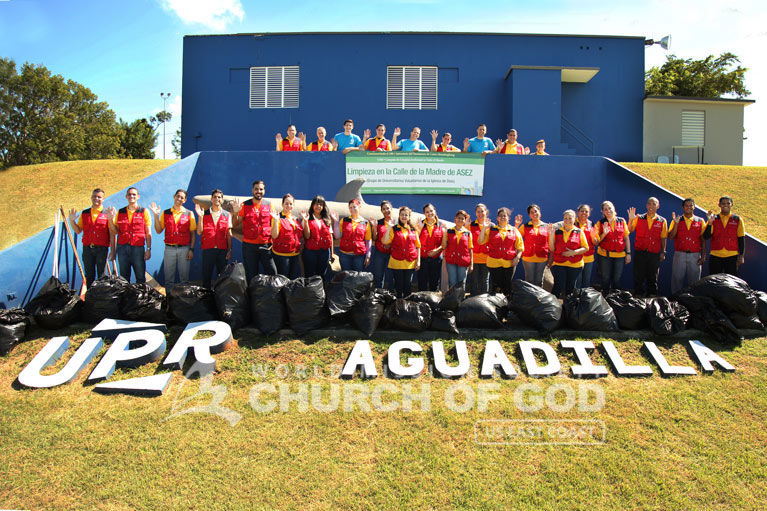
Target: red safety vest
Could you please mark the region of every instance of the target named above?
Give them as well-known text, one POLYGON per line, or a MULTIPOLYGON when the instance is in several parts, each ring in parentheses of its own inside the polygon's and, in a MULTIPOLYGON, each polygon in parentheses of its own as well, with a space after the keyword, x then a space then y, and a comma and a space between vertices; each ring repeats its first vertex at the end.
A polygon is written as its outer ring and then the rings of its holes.
MULTIPOLYGON (((470 225, 470 230, 472 234, 472 238, 475 240, 479 240, 482 228, 477 222, 478 221, 473 221, 470 225)), ((487 254, 489 248, 487 243, 481 244, 480 245, 478 241, 476 245, 473 249, 474 254, 487 254)))
POLYGON ((189 245, 191 240, 190 225, 190 212, 182 212, 177 223, 170 208, 164 211, 165 244, 170 245, 189 245))
POLYGON ((488 256, 495 259, 499 259, 512 260, 517 254, 516 246, 517 234, 517 230, 507 225, 507 233, 504 239, 500 236, 500 230, 496 225, 489 228, 488 252, 488 256))
POLYGON ((281 212, 279 220, 280 224, 278 237, 273 240, 272 251, 283 254, 292 254, 298 252, 300 248, 303 231, 292 218, 284 216, 281 212))
POLYGON ((538 232, 536 233, 532 230, 535 228, 532 222, 527 222, 525 225, 523 257, 539 257, 548 258, 549 253, 548 238, 548 226, 543 223, 539 224, 538 232))
POLYGON ((384 219, 379 219, 376 226, 376 231, 377 235, 375 245, 376 249, 378 252, 387 254, 391 253, 391 247, 386 247, 383 243, 384 237, 387 231, 389 226, 384 219))
POLYGON ((700 252, 702 247, 701 242, 701 238, 703 222, 702 218, 693 215, 689 230, 683 216, 677 219, 677 227, 676 236, 674 240, 674 250, 680 252, 700 252))
POLYGON ((201 248, 204 250, 213 248, 224 249, 228 249, 227 234, 229 226, 230 217, 228 212, 221 210, 219 215, 218 222, 214 223, 211 211, 209 209, 204 212, 202 219, 203 226, 201 240, 201 248))
MULTIPOLYGON (((621 252, 625 251, 625 241, 624 237, 626 232, 626 225, 625 220, 621 217, 616 217, 615 224, 615 228, 610 230, 610 231, 600 243, 599 247, 607 252, 621 252)), ((603 231, 610 223, 604 216, 600 221, 602 230, 603 231)))
POLYGON ((661 235, 663 227, 664 218, 656 214, 655 220, 652 222, 652 226, 648 228, 647 219, 647 213, 637 216, 635 235, 635 249, 647 251, 651 253, 660 253, 661 249, 661 235))
POLYGON ((326 250, 331 248, 332 244, 332 237, 329 225, 322 219, 318 220, 311 216, 309 222, 310 237, 305 241, 305 248, 308 250, 326 250))
MULTIPOLYGON (((421 245, 420 252, 421 250, 421 258, 427 258, 427 252, 442 246, 443 233, 443 229, 440 223, 438 222, 433 226, 431 236, 425 224, 419 233, 419 237, 421 245)), ((441 258, 441 254, 436 254, 438 255, 429 258, 437 259, 441 258)))
POLYGON ((469 245, 470 235, 470 231, 462 231, 460 237, 457 237, 455 228, 451 228, 447 230, 447 242, 445 252, 445 260, 447 264, 454 264, 463 267, 469 267, 471 263, 471 258, 469 245))
POLYGON ((255 206, 252 198, 243 203, 244 214, 242 220, 243 237, 253 241, 250 243, 264 244, 268 244, 271 239, 271 206, 268 201, 262 200, 260 206, 255 206))
POLYGON ((139 206, 133 214, 130 223, 128 219, 127 207, 121 208, 118 212, 117 218, 118 238, 118 245, 143 246, 145 242, 145 227, 144 208, 139 206))
POLYGON ((738 251, 738 228, 740 220, 738 215, 732 214, 726 226, 723 226, 720 219, 720 215, 716 215, 712 225, 711 251, 719 250, 738 251))
POLYGON ((373 138, 368 140, 367 146, 367 150, 374 151, 378 149, 379 147, 386 151, 390 151, 391 147, 390 143, 387 139, 383 138, 379 142, 377 138, 373 138))
POLYGON ((416 241, 417 237, 415 231, 403 229, 400 225, 393 226, 393 239, 391 245, 391 257, 400 261, 416 261, 418 254, 418 249, 416 245, 416 241))
POLYGON ((332 151, 332 144, 329 143, 331 142, 325 141, 322 146, 319 146, 319 141, 315 141, 310 144, 308 150, 311 151, 332 151))
POLYGON ((340 241, 340 248, 343 252, 358 255, 362 255, 366 253, 366 249, 365 238, 367 226, 367 221, 360 216, 357 222, 356 228, 352 229, 352 219, 346 216, 343 220, 342 237, 340 241))
POLYGON ((580 221, 576 220, 576 225, 583 231, 586 236, 589 248, 587 252, 583 254, 583 258, 594 255, 595 249, 593 238, 593 233, 594 227, 591 221, 587 219, 586 225, 580 225, 580 221))
MULTIPOLYGON (((516 146, 516 154, 524 154, 524 150, 521 144, 517 143, 516 146)), ((501 148, 499 151, 500 154, 505 154, 507 150, 507 145, 505 141, 502 144, 501 148)))
POLYGON ((577 263, 583 259, 584 255, 580 254, 576 256, 565 257, 561 254, 566 250, 576 250, 582 247, 580 237, 581 230, 574 226, 566 243, 564 240, 564 233, 563 229, 557 229, 555 232, 555 246, 553 258, 554 262, 559 263, 564 263, 568 262, 573 263, 577 263))
POLYGON ((447 149, 444 149, 442 144, 439 144, 437 147, 437 152, 454 152, 455 150, 456 149, 451 150, 449 145, 447 149))
POLYGON ((99 246, 109 246, 109 240, 108 217, 102 210, 98 214, 94 223, 91 214, 92 208, 88 208, 81 213, 81 217, 83 226, 82 242, 83 246, 88 246, 92 245, 99 246))
POLYGON ((283 151, 301 151, 301 141, 295 136, 292 143, 286 138, 282 139, 281 143, 283 151))

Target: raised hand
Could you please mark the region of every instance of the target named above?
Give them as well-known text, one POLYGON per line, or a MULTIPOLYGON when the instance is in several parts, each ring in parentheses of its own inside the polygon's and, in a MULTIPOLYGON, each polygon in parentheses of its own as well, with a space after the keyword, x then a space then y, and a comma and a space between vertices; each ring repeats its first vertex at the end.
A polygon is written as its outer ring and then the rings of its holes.
POLYGON ((332 138, 331 141, 332 145, 334 150, 338 150, 338 142, 334 139, 336 138, 332 138))
POLYGON ((305 210, 304 210, 300 212, 301 218, 305 221, 309 221, 309 215, 307 211, 305 210))
POLYGON ((306 139, 306 135, 303 132, 299 132, 297 136, 298 136, 299 140, 300 140, 305 143, 306 139))
POLYGON ((274 220, 279 221, 280 216, 278 215, 280 214, 273 210, 271 210, 270 213, 270 215, 274 220))
POLYGON ((464 152, 468 149, 470 141, 470 140, 468 137, 464 139, 464 152))
POLYGON ((715 215, 714 211, 710 210, 708 210, 707 215, 708 221, 709 223, 713 221, 715 219, 715 215))
POLYGON ((523 217, 521 214, 517 214, 515 217, 515 227, 519 227, 523 222, 523 217))
POLYGON ((239 198, 234 198, 231 203, 232 211, 235 214, 239 213, 239 212, 242 208, 242 204, 239 198))
POLYGON ((496 147, 502 147, 502 144, 504 144, 504 141, 500 140, 502 139, 497 139, 496 142, 496 147))
POLYGON ((197 213, 198 217, 202 218, 204 215, 204 211, 200 204, 195 204, 195 212, 197 213))
POLYGON ((672 222, 675 222, 677 218, 676 212, 672 212, 672 215, 671 216, 672 222))
POLYGON ((275 137, 275 139, 277 143, 281 143, 282 139, 282 137, 281 133, 277 133, 275 137))
POLYGON ((401 133, 401 131, 400 127, 396 127, 394 130, 393 135, 399 137, 401 133))
POLYGON ((530 149, 527 145, 525 148, 524 146, 524 153, 525 155, 529 155, 530 153, 530 149))
POLYGON ((436 142, 439 134, 437 130, 432 130, 431 133, 432 139, 435 144, 436 142))
POLYGON ((363 133, 363 135, 365 139, 369 139, 371 134, 371 130, 370 129, 366 129, 363 133))
POLYGON ((372 216, 368 218, 369 224, 370 222, 371 227, 377 225, 377 219, 376 219, 372 216))
POLYGON ((159 215, 161 212, 161 210, 158 205, 154 202, 153 201, 150 205, 150 209, 155 215, 159 215))
POLYGON ((636 207, 631 206, 627 211, 629 218, 629 220, 633 220, 636 216, 636 207))
POLYGON ((72 223, 73 223, 76 221, 77 211, 74 207, 70 211, 68 216, 72 223))
POLYGON ((334 211, 330 211, 330 216, 334 223, 337 222, 338 222, 338 216, 336 212, 334 211))
POLYGON ((110 219, 115 219, 113 218, 117 215, 117 211, 116 208, 114 206, 110 206, 107 210, 107 213, 110 219))

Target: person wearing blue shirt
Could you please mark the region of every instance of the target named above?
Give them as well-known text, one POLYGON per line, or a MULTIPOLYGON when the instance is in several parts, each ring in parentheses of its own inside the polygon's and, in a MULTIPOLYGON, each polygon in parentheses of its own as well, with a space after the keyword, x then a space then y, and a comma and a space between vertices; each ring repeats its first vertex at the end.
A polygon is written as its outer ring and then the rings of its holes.
POLYGON ((398 144, 397 141, 397 137, 402 133, 398 126, 397 128, 395 128, 392 140, 392 147, 394 151, 404 151, 408 152, 419 151, 428 151, 427 146, 421 141, 419 139, 421 131, 419 127, 415 127, 412 129, 410 138, 402 141, 398 144))
POLYGON ((348 152, 357 150, 362 144, 362 140, 356 135, 352 133, 352 131, 354 124, 351 119, 344 120, 344 132, 336 134, 332 140, 335 150, 340 151, 344 154, 347 154, 348 152))
POLYGON ((489 153, 493 152, 495 149, 495 145, 491 139, 485 137, 487 130, 485 123, 477 126, 477 137, 471 138, 472 139, 466 138, 464 141, 464 152, 480 153, 484 156, 489 153))

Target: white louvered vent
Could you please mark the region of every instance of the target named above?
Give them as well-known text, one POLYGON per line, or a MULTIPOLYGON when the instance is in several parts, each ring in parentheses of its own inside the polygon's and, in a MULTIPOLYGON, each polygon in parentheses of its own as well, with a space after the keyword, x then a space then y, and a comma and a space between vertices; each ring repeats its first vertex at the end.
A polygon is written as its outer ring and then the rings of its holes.
POLYGON ((299 108, 299 66, 272 66, 270 67, 250 67, 250 89, 249 104, 250 108, 299 108))
POLYGON ((705 146, 705 111, 694 111, 682 110, 682 146, 705 146))
POLYGON ((438 84, 437 73, 438 67, 412 66, 388 66, 387 71, 387 109, 412 109, 416 110, 437 109, 437 90, 438 84))

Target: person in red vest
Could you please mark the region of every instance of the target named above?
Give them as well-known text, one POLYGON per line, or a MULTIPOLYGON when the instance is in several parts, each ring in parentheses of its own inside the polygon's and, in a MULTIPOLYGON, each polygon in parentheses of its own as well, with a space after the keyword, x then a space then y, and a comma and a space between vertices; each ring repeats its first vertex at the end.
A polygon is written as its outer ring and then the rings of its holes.
POLYGON ((496 142, 496 147, 495 152, 499 154, 526 155, 530 154, 529 147, 524 147, 517 142, 517 132, 515 129, 511 129, 507 134, 507 138, 505 142, 498 139, 496 142))
POLYGON ((497 224, 492 224, 483 229, 479 240, 480 244, 488 243, 487 265, 490 275, 490 291, 494 293, 498 288, 507 296, 511 296, 511 283, 518 264, 524 250, 524 244, 522 236, 516 228, 509 224, 511 211, 507 208, 503 207, 497 210, 497 224))
POLYGON ((101 278, 104 274, 110 243, 109 218, 115 214, 115 208, 110 208, 106 213, 103 209, 103 201, 106 193, 100 188, 96 188, 91 195, 92 206, 82 211, 78 218, 76 209, 72 208, 69 213, 69 220, 73 231, 77 234, 82 233, 82 262, 86 279, 86 285, 90 286, 96 278, 101 278))
POLYGON ((383 241, 386 233, 390 226, 394 225, 392 218, 392 206, 390 201, 386 200, 381 202, 380 208, 383 218, 376 221, 371 220, 372 230, 372 240, 374 243, 374 249, 371 256, 371 267, 374 278, 373 282, 374 288, 383 288, 386 286, 391 287, 393 284, 393 276, 388 266, 391 250, 391 248, 384 245, 383 241))
POLYGON ((298 133, 296 138, 296 127, 293 125, 289 125, 287 129, 287 138, 283 140, 281 133, 277 133, 275 138, 276 140, 276 151, 299 151, 306 150, 305 141, 306 138, 303 132, 298 133))
POLYGON ((704 234, 704 239, 711 239, 710 246, 709 274, 726 273, 737 276, 738 266, 745 263, 745 227, 743 219, 738 215, 733 214, 731 210, 734 202, 730 196, 724 196, 719 199, 720 214, 715 215, 712 209, 708 211, 708 222, 704 234))
POLYGON ((695 202, 693 198, 688 198, 683 201, 683 215, 679 216, 672 211, 672 220, 669 226, 668 238, 674 240, 674 256, 672 262, 672 275, 671 290, 673 295, 684 287, 685 278, 688 286, 701 278, 701 267, 705 259, 705 241, 703 237, 703 233, 706 227, 706 220, 694 214, 695 202))
POLYGON ((466 221, 470 216, 465 210, 458 210, 455 215, 455 227, 447 229, 442 241, 442 245, 448 277, 448 284, 451 288, 459 282, 464 281, 469 273, 473 272, 473 244, 472 233, 466 226, 466 221))
POLYGON ((310 204, 309 212, 301 211, 303 232, 305 243, 302 255, 305 277, 317 275, 325 278, 329 262, 335 258, 333 246, 333 220, 328 210, 324 197, 318 195, 313 198, 310 204))
POLYGON ((479 203, 475 208, 476 220, 470 223, 469 228, 471 232, 473 241, 476 241, 473 251, 473 270, 468 281, 470 294, 473 296, 489 292, 489 272, 486 264, 487 260, 488 245, 479 241, 483 230, 492 224, 487 216, 488 210, 485 204, 479 203))
MULTIPOLYGON (((370 257, 370 242, 372 238, 371 223, 374 219, 366 220, 360 214, 360 200, 353 199, 348 202, 349 216, 341 219, 336 225, 335 238, 340 240, 339 245, 340 252, 339 259, 342 270, 347 271, 362 271, 369 265, 370 257)), ((331 212, 331 216, 336 222, 337 216, 331 212)))
POLYGON ((563 223, 561 227, 550 230, 549 239, 549 254, 548 265, 552 272, 554 279, 554 286, 551 292, 559 298, 567 295, 575 288, 578 277, 582 272, 584 264, 584 254, 588 251, 589 247, 586 236, 582 229, 574 225, 576 215, 574 210, 566 210, 563 214, 563 223))
POLYGON ((584 268, 575 285, 576 288, 584 288, 591 287, 595 250, 597 238, 596 237, 596 227, 589 218, 591 210, 590 205, 586 204, 582 204, 578 206, 577 215, 577 219, 575 225, 581 229, 585 235, 590 249, 583 255, 584 268))
POLYGON ((419 270, 421 261, 420 242, 417 232, 417 228, 411 219, 411 210, 407 207, 400 207, 397 224, 388 228, 384 238, 384 244, 390 246, 391 252, 388 267, 392 270, 397 298, 403 298, 411 293, 413 272, 419 270))
POLYGON ((204 211, 200 205, 196 205, 195 210, 199 218, 197 225, 197 232, 201 237, 202 261, 202 285, 206 288, 211 288, 211 272, 215 266, 217 276, 226 268, 226 261, 231 258, 232 235, 232 221, 230 213, 224 210, 221 206, 223 202, 223 192, 215 188, 211 193, 211 207, 204 211))
POLYGON ((606 294, 612 289, 620 289, 620 282, 625 264, 631 264, 630 232, 624 218, 616 216, 615 207, 611 201, 604 201, 601 208, 604 216, 596 226, 596 234, 598 246, 597 255, 601 276, 602 293, 606 294))
POLYGON ((138 205, 139 191, 133 186, 126 191, 127 206, 120 209, 110 219, 110 243, 111 247, 110 260, 114 261, 116 257, 119 264, 119 271, 121 276, 130 282, 131 272, 135 273, 135 283, 146 283, 146 260, 151 259, 151 246, 152 242, 151 225, 151 216, 148 210, 138 205))
POLYGON ((431 150, 433 152, 462 152, 459 148, 451 144, 452 137, 451 133, 447 132, 442 135, 442 143, 439 145, 437 145, 437 139, 439 135, 438 130, 431 130, 432 141, 431 150))
POLYGON ((242 225, 243 238, 242 247, 242 256, 248 284, 256 274, 276 275, 276 269, 271 250, 271 241, 272 213, 274 209, 271 203, 264 199, 265 185, 263 181, 257 180, 253 182, 252 191, 253 197, 242 203, 237 198, 232 203, 233 214, 233 227, 236 228, 242 225))
POLYGON ((437 291, 440 286, 442 266, 443 240, 445 227, 439 219, 435 208, 433 204, 429 203, 423 207, 424 221, 417 224, 419 231, 419 237, 421 248, 421 267, 418 272, 418 286, 420 291, 437 291))
POLYGON ((530 221, 522 225, 523 216, 519 213, 515 218, 515 225, 519 230, 524 240, 524 252, 522 257, 522 261, 526 281, 539 287, 543 287, 544 272, 546 268, 549 257, 549 239, 550 229, 548 225, 541 221, 541 212, 540 207, 536 204, 530 204, 527 208, 530 221))
POLYGON ((368 129, 365 130, 363 136, 362 147, 369 151, 392 151, 391 142, 384 137, 386 130, 385 124, 378 124, 376 128, 376 136, 370 139, 371 131, 368 129))
POLYGON ((187 196, 187 191, 179 188, 174 195, 174 205, 170 208, 163 211, 153 201, 149 206, 154 215, 155 223, 155 231, 159 234, 165 231, 165 246, 163 264, 165 279, 165 288, 169 291, 175 284, 176 271, 178 270, 179 282, 183 284, 189 283, 190 263, 194 255, 194 249, 197 228, 194 214, 183 206, 187 196))
POLYGON ((323 127, 317 127, 317 134, 318 140, 309 144, 310 145, 303 150, 312 151, 336 151, 338 144, 334 142, 332 143, 326 140, 326 129, 323 127))
POLYGON ((650 197, 647 202, 647 213, 636 216, 636 207, 632 207, 628 209, 629 221, 629 231, 635 233, 634 286, 634 294, 641 297, 646 290, 647 296, 658 295, 658 278, 660 262, 665 261, 667 237, 668 233, 666 219, 656 213, 660 204, 656 197, 650 197))
POLYGON ((292 215, 294 199, 291 194, 286 194, 282 200, 282 210, 279 214, 272 212, 273 219, 271 232, 273 257, 278 274, 283 275, 293 280, 300 276, 299 255, 301 251, 303 236, 303 229, 292 215))

